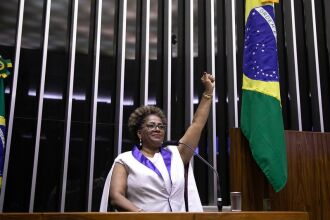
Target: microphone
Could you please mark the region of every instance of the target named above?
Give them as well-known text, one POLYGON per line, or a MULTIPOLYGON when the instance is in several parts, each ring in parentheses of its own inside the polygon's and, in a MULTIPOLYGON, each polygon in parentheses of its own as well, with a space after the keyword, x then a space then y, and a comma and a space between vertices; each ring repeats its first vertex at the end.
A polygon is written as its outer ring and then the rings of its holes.
POLYGON ((163 146, 173 145, 177 146, 180 144, 181 144, 190 149, 194 154, 196 156, 203 162, 216 174, 217 180, 217 203, 218 211, 221 212, 222 210, 222 200, 220 186, 220 182, 219 175, 216 169, 207 161, 201 156, 197 153, 196 153, 192 147, 184 143, 179 141, 169 140, 163 142, 163 146))

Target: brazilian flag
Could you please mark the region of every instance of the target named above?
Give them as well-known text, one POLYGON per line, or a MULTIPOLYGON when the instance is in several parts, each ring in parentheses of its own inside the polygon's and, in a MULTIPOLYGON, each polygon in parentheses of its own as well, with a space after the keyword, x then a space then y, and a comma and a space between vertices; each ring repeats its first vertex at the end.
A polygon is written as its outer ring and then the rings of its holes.
POLYGON ((288 175, 287 166, 287 160, 280 95, 279 76, 276 35, 275 16, 273 4, 276 1, 254 0, 246 0, 246 19, 244 49, 243 66, 242 108, 241 109, 241 128, 244 135, 248 139, 252 154, 256 162, 261 169, 276 192, 280 191, 286 184, 288 175))
POLYGON ((4 86, 3 79, 7 77, 10 73, 9 74, 8 68, 12 68, 12 64, 10 60, 6 59, 3 59, 0 55, 0 139, 1 137, 0 144, 0 189, 2 185, 3 168, 4 162, 4 157, 5 139, 6 133, 5 114, 5 109, 4 90, 4 86))

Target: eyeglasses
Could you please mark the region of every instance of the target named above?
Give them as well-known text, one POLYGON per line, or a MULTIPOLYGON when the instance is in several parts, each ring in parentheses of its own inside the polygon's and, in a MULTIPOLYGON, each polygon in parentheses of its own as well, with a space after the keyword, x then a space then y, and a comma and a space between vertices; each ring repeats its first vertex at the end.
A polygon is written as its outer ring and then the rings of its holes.
POLYGON ((146 124, 145 126, 149 131, 158 129, 164 131, 166 130, 166 125, 162 124, 158 124, 150 123, 151 124, 146 124))

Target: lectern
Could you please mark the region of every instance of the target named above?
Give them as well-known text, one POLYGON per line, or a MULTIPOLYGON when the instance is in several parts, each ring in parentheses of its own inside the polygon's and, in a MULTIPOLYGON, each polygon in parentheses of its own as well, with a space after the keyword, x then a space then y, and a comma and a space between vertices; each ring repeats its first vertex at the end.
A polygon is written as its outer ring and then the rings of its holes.
POLYGON ((309 212, 310 220, 326 220, 330 219, 330 175, 328 174, 330 169, 330 133, 324 132, 309 132, 285 131, 288 165, 288 180, 286 186, 279 193, 275 193, 252 157, 248 142, 242 134, 239 128, 232 128, 230 132, 230 191, 242 191, 242 207, 243 211, 259 211, 265 209, 275 211, 304 211, 309 212))

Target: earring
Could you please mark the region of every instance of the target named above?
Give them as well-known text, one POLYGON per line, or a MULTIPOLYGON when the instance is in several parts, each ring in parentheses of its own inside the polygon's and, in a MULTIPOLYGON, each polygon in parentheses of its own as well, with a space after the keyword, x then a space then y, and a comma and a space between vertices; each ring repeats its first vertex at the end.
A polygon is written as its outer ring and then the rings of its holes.
POLYGON ((140 137, 139 142, 139 146, 142 147, 142 141, 140 137))

